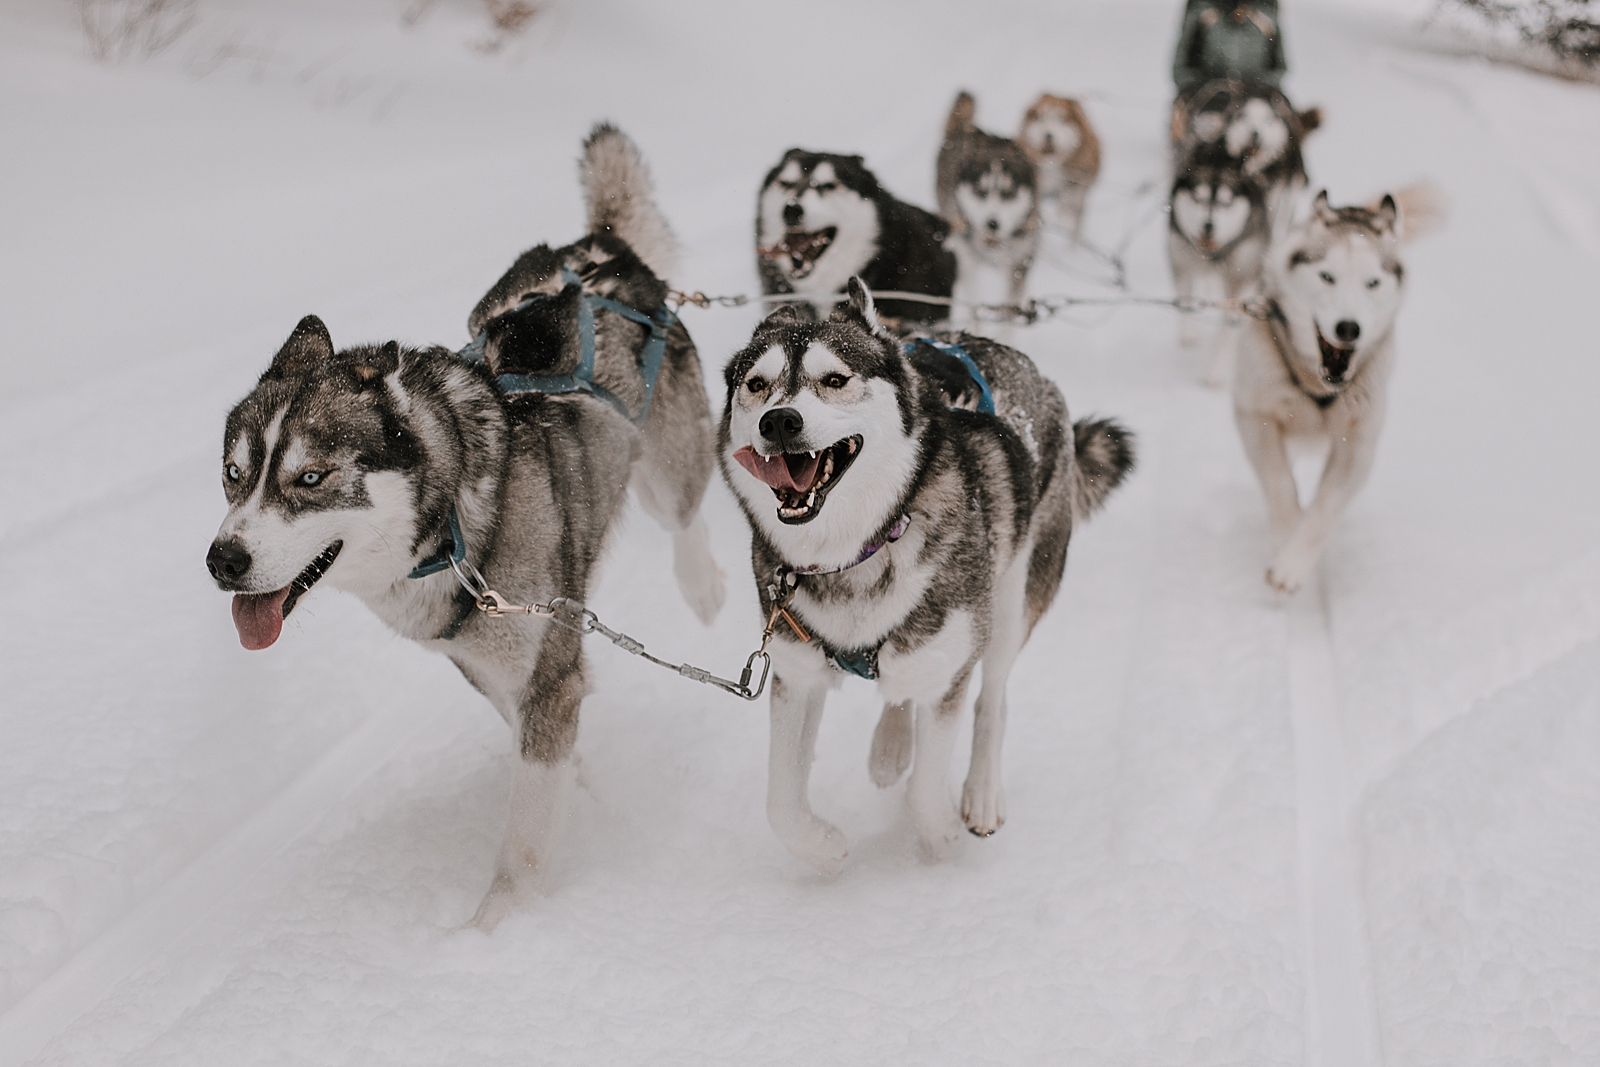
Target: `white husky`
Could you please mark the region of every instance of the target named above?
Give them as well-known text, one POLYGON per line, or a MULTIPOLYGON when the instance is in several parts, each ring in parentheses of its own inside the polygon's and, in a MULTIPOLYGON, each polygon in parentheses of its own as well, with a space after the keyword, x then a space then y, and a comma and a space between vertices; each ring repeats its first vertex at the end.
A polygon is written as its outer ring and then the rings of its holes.
POLYGON ((1266 258, 1261 316, 1252 322, 1242 338, 1233 393, 1235 416, 1246 452, 1262 484, 1274 530, 1282 543, 1266 574, 1267 582, 1280 592, 1295 593, 1314 570, 1335 521, 1365 482, 1372 465, 1385 413, 1387 384, 1394 360, 1394 324, 1403 298, 1405 273, 1399 255, 1402 245, 1443 223, 1444 202, 1434 187, 1411 186, 1366 207, 1331 207, 1325 190, 1315 198, 1310 218, 1302 223, 1285 221, 1266 258), (1286 447, 1297 439, 1330 447, 1313 502, 1301 509, 1286 447))

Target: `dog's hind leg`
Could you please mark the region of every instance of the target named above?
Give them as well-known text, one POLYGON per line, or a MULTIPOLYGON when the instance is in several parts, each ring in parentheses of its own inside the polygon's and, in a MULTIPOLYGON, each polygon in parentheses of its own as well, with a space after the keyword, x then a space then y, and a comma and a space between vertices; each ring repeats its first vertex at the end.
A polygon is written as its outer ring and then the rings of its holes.
POLYGON ((1028 634, 1026 588, 1033 555, 1031 544, 1015 558, 995 589, 992 630, 983 660, 982 683, 975 707, 971 760, 961 799, 960 815, 969 831, 979 837, 989 837, 1004 824, 1006 812, 1001 770, 1001 752, 1007 711, 1006 690, 1010 671, 1028 634))
POLYGON ((812 672, 802 671, 797 679, 794 674, 774 675, 771 693, 767 814, 770 827, 792 854, 816 867, 824 875, 836 875, 841 871, 848 853, 848 841, 841 830, 815 815, 809 803, 809 777, 814 756, 816 738, 828 689, 826 673, 808 677, 812 672))
POLYGON ((519 758, 514 772, 507 826, 492 884, 471 923, 486 932, 537 896, 558 837, 576 770, 572 750, 576 737, 578 709, 586 690, 581 651, 581 634, 551 625, 539 650, 537 665, 521 697, 519 758))
POLYGON ((712 555, 707 528, 699 509, 713 466, 714 445, 708 405, 695 349, 681 326, 675 326, 644 429, 643 454, 634 469, 632 485, 644 510, 673 535, 674 573, 683 596, 701 621, 709 625, 714 620, 726 598, 726 578, 712 555))
POLYGON ((869 755, 869 775, 873 783, 882 789, 897 783, 911 764, 913 744, 912 704, 907 701, 894 704, 886 704, 874 732, 869 755))

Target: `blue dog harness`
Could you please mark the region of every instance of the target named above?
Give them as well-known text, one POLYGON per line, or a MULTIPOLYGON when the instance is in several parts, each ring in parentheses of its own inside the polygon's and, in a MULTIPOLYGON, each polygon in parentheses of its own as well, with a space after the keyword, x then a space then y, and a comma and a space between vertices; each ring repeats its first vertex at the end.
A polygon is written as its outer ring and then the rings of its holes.
MULTIPOLYGON (((664 304, 651 316, 606 297, 582 293, 579 304, 578 315, 581 355, 578 369, 567 375, 534 375, 511 373, 496 375, 495 386, 504 395, 536 393, 557 394, 584 392, 606 401, 638 426, 645 422, 663 361, 668 332, 678 317, 664 304), (644 400, 637 415, 630 411, 620 398, 594 381, 595 347, 595 313, 596 309, 611 311, 650 329, 650 334, 639 354, 637 362, 644 385, 644 400)), ((457 354, 468 362, 483 363, 486 358, 487 328, 457 354)), ((564 285, 582 284, 576 272, 565 268, 562 273, 564 285)), ((530 305, 534 298, 529 298, 512 310, 519 310, 530 305)))
MULTIPOLYGON (((587 393, 607 402, 636 425, 642 426, 646 420, 664 358, 668 332, 678 317, 664 304, 651 316, 614 300, 590 294, 581 294, 578 311, 581 358, 576 371, 565 375, 498 374, 493 381, 501 395, 587 393), (621 398, 594 381, 596 309, 610 311, 649 328, 650 334, 636 359, 644 387, 644 399, 637 414, 631 412, 621 398)), ((448 538, 433 555, 420 562, 409 574, 408 579, 420 579, 463 564, 467 550, 456 507, 452 504, 447 516, 448 538)), ((486 359, 487 327, 456 355, 467 362, 484 363, 486 359)), ((456 637, 476 602, 463 591, 460 595, 463 607, 439 638, 446 640, 456 637)), ((565 285, 582 284, 576 272, 563 268, 562 277, 565 285)), ((533 303, 532 296, 511 310, 519 310, 533 303)))
POLYGON ((992 393, 988 381, 972 358, 962 346, 952 343, 939 341, 928 338, 918 338, 904 344, 904 352, 909 355, 919 344, 932 348, 961 362, 970 377, 980 390, 980 398, 977 410, 981 413, 993 415, 995 411, 992 393))

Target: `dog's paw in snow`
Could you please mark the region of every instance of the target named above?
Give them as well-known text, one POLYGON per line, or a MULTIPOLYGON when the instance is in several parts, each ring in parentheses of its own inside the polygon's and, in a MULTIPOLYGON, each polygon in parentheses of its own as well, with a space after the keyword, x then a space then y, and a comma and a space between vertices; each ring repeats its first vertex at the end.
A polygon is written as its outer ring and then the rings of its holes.
POLYGON ((674 573, 682 595, 698 618, 706 625, 712 625, 726 598, 726 577, 711 553, 704 517, 697 515, 691 525, 674 536, 674 573))
POLYGON ((1006 816, 1004 791, 999 782, 991 780, 986 774, 981 781, 975 772, 967 781, 964 787, 961 804, 961 817, 970 833, 979 837, 989 837, 1004 825, 1006 816))
POLYGON ((813 815, 802 821, 780 824, 774 820, 773 829, 791 853, 813 866, 822 876, 833 877, 842 872, 848 853, 848 840, 842 831, 824 820, 813 815))
POLYGON ((1314 564, 1314 560, 1309 559, 1289 545, 1273 560, 1266 573, 1266 582, 1275 590, 1283 594, 1292 595, 1298 593, 1305 583, 1314 564))
POLYGON ((525 908, 538 894, 536 880, 530 872, 521 877, 516 877, 510 872, 501 869, 496 874, 493 882, 474 916, 467 925, 489 934, 508 916, 525 908))
POLYGON ((899 781, 911 764, 914 740, 911 705, 907 703, 885 705, 873 736, 869 756, 869 775, 873 783, 880 788, 887 788, 899 781))
POLYGON ((965 827, 952 810, 947 817, 914 820, 917 853, 924 862, 937 863, 944 861, 950 856, 964 836, 965 827))

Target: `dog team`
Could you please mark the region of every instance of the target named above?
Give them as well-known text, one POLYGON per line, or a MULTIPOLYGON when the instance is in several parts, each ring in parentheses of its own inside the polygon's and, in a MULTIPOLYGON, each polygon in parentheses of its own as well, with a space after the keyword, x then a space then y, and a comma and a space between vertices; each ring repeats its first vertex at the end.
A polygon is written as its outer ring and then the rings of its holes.
MULTIPOLYGON (((1134 468, 1134 436, 1113 420, 1072 420, 1059 389, 1016 347, 971 332, 973 305, 1020 305, 1045 226, 1078 237, 1101 146, 1078 101, 1041 95, 1012 139, 978 129, 973 96, 961 92, 950 111, 936 165, 937 215, 894 198, 857 156, 789 150, 760 183, 755 235, 758 276, 773 309, 726 364, 721 418, 714 424, 696 345, 668 306, 679 251, 635 144, 611 125, 595 126, 580 159, 589 233, 570 245, 526 251, 471 311, 465 350, 385 344, 338 349, 320 319, 304 317, 224 427, 223 484, 230 508, 206 559, 248 650, 272 646, 296 603, 320 582, 353 593, 397 633, 445 654, 504 717, 519 742, 508 823, 491 885, 472 922, 486 930, 536 896, 571 792, 579 706, 591 685, 580 631, 543 617, 497 613, 474 588, 525 604, 583 600, 629 490, 673 538, 675 577, 693 613, 709 624, 725 601, 725 578, 712 554, 700 504, 716 464, 750 526, 754 582, 771 644, 768 822, 788 849, 826 874, 844 868, 847 837, 811 809, 807 782, 826 695, 851 675, 876 682, 884 704, 867 759, 872 782, 887 788, 909 774, 906 799, 918 852, 938 860, 967 832, 991 836, 1007 818, 1000 763, 1009 670, 1060 587, 1070 537, 1134 468), (972 676, 979 674, 968 772, 956 802, 946 775, 972 676)), ((1370 471, 1394 354, 1392 332, 1405 284, 1400 248, 1440 214, 1424 187, 1358 207, 1332 207, 1323 192, 1304 211, 1302 141, 1320 115, 1293 110, 1273 81, 1229 75, 1183 86, 1173 110, 1169 256, 1180 299, 1211 283, 1229 300, 1209 378, 1220 381, 1233 363, 1235 419, 1281 544, 1266 579, 1288 593, 1308 580, 1335 520, 1370 471), (1301 508, 1286 449, 1318 437, 1332 446, 1313 503, 1301 508)), ((1187 314, 1179 340, 1195 342, 1187 314)))

